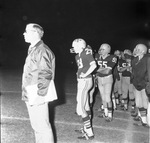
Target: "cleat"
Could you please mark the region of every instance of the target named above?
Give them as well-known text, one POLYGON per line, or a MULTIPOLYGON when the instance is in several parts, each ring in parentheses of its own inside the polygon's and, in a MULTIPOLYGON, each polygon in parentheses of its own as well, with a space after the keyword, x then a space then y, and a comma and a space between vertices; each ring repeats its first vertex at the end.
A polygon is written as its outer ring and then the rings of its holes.
POLYGON ((135 117, 139 115, 136 113, 131 114, 132 117, 135 117))
POLYGON ((135 123, 132 125, 138 126, 149 127, 148 124, 141 122, 139 123, 135 123))
POLYGON ((76 133, 85 133, 84 129, 82 128, 80 129, 75 130, 76 133))
POLYGON ((86 140, 90 140, 94 139, 94 135, 92 136, 88 136, 87 133, 84 133, 84 135, 77 138, 79 139, 86 140))
POLYGON ((135 118, 134 116, 134 121, 141 121, 141 117, 140 116, 136 116, 135 118))
POLYGON ((105 121, 110 122, 114 119, 111 117, 107 117, 106 116, 105 121))

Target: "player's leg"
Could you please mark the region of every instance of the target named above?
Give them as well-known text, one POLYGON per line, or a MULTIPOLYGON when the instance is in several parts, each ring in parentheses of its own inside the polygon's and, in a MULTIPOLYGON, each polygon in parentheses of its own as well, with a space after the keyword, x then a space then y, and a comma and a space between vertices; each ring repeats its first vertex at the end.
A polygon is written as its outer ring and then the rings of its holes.
POLYGON ((129 84, 129 97, 131 104, 131 112, 134 112, 135 110, 135 97, 133 91, 133 84, 129 84))
POLYGON ((93 100, 94 96, 93 98, 96 86, 95 77, 93 75, 92 82, 92 86, 90 90, 89 91, 89 102, 91 109, 93 106, 93 102, 94 98, 93 100))
POLYGON ((142 101, 141 96, 141 92, 139 91, 134 87, 133 91, 134 91, 135 100, 136 106, 136 110, 135 114, 132 114, 133 117, 135 117, 134 120, 136 119, 140 119, 141 117, 140 111, 139 110, 142 106, 142 104, 141 99, 142 101))
POLYGON ((150 128, 150 102, 148 102, 147 115, 147 123, 150 128))
MULTIPOLYGON (((79 139, 92 138, 94 137, 93 129, 92 128, 91 119, 89 115, 87 113, 85 107, 87 106, 86 104, 88 101, 88 93, 92 86, 92 78, 87 78, 89 79, 83 79, 84 83, 84 89, 82 90, 81 105, 81 109, 83 114, 81 116, 83 121, 84 127, 84 132, 85 130, 84 136, 78 137, 79 139)), ((89 106, 88 108, 90 109, 89 106)))
POLYGON ((105 96, 106 96, 107 108, 108 109, 108 118, 106 119, 106 121, 112 121, 112 111, 113 111, 112 100, 111 100, 111 90, 112 90, 112 83, 107 83, 107 84, 105 84, 105 96), (107 120, 108 119, 108 120, 107 120))
POLYGON ((117 104, 116 103, 117 99, 115 98, 115 94, 116 93, 112 92, 112 98, 113 106, 113 110, 117 110, 117 104))
POLYGON ((142 109, 141 114, 142 122, 146 124, 147 124, 147 113, 148 103, 148 99, 144 88, 141 92, 142 102, 142 109))
POLYGON ((127 101, 128 89, 129 85, 128 84, 128 77, 122 77, 122 108, 123 110, 127 110, 127 101))
MULTIPOLYGON (((118 80, 118 85, 117 83, 118 89, 118 97, 121 102, 122 96, 122 73, 119 73, 120 77, 120 80, 118 80)), ((120 103, 120 102, 119 101, 119 103, 120 103)))
POLYGON ((98 89, 99 89, 100 95, 102 100, 103 108, 104 108, 104 114, 103 114, 102 116, 100 115, 99 117, 104 117, 108 115, 107 103, 106 103, 106 99, 105 99, 104 85, 103 85, 104 77, 98 77, 98 89), (104 116, 103 115, 104 115, 104 116))
POLYGON ((106 117, 106 121, 112 121, 112 111, 113 109, 111 97, 112 91, 113 79, 112 75, 105 77, 104 87, 105 99, 106 103, 107 103, 108 117, 107 119, 106 117))
POLYGON ((118 85, 118 80, 116 79, 113 85, 112 95, 113 107, 114 109, 118 108, 115 106, 119 104, 118 90, 118 86, 117 83, 118 85))
POLYGON ((78 79, 77 82, 77 94, 76 101, 77 99, 76 113, 80 116, 84 114, 86 114, 86 112, 84 113, 83 114, 81 102, 82 98, 82 92, 84 89, 86 82, 82 79, 78 79))

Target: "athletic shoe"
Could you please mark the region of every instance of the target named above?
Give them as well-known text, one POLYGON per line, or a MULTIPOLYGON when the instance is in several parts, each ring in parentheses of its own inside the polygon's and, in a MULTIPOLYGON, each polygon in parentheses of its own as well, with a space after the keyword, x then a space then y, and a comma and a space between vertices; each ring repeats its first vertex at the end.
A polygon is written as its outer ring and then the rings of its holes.
POLYGON ((132 125, 139 126, 148 127, 149 128, 148 124, 141 122, 139 123, 135 123, 132 125))
POLYGON ((114 119, 111 117, 107 117, 106 116, 105 121, 110 122, 114 119))
POLYGON ((78 137, 78 139, 86 140, 90 140, 94 139, 94 135, 92 136, 88 136, 87 133, 84 133, 83 136, 78 137))
POLYGON ((135 117, 139 115, 136 113, 131 114, 132 117, 135 117))
POLYGON ((135 118, 134 116, 134 121, 141 121, 141 117, 140 116, 136 116, 135 118))
POLYGON ((80 133, 85 133, 85 132, 83 128, 79 129, 76 129, 75 132, 80 133))

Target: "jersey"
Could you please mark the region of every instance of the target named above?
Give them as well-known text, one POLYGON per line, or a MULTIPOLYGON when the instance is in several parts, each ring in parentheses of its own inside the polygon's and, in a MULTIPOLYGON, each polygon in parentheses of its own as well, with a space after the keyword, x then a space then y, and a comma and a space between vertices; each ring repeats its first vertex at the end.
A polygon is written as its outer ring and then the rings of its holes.
POLYGON ((150 62, 148 62, 150 58, 150 56, 146 55, 145 54, 143 58, 139 60, 138 57, 134 58, 132 61, 132 82, 136 89, 140 91, 145 88, 147 83, 150 79, 150 62))
POLYGON ((104 60, 102 56, 99 56, 97 59, 97 63, 100 69, 101 68, 110 68, 111 69, 109 73, 107 74, 103 74, 98 72, 98 74, 97 75, 101 77, 107 76, 112 74, 113 73, 113 69, 117 63, 117 59, 116 56, 112 55, 108 55, 104 60))
MULTIPOLYGON (((93 55, 92 49, 87 47, 88 48, 83 49, 83 50, 79 56, 79 54, 75 57, 78 68, 77 74, 77 78, 79 78, 79 77, 82 72, 85 73, 86 73, 88 69, 89 69, 92 62, 95 62, 93 55)), ((93 76, 91 74, 87 76, 87 78, 93 76)))
MULTIPOLYGON (((118 58, 118 66, 117 64, 118 69, 123 67, 124 63, 123 65, 124 61, 122 58, 118 58)), ((122 71, 118 70, 120 74, 120 72, 122 71)))
MULTIPOLYGON (((126 69, 126 70, 122 72, 122 76, 125 77, 130 77, 131 75, 131 71, 128 69, 126 69)), ((129 66, 131 66, 131 63, 127 63, 125 59, 124 61, 122 58, 121 64, 123 65, 121 65, 123 68, 129 66)))

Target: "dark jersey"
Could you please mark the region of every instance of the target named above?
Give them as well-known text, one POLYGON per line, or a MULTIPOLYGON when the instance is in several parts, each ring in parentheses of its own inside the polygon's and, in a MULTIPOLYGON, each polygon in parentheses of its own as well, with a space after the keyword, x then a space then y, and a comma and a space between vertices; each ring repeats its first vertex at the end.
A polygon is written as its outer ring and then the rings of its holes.
POLYGON ((99 56, 97 60, 97 65, 98 63, 99 68, 109 68, 112 70, 107 74, 98 73, 98 76, 102 77, 107 76, 112 74, 113 70, 113 69, 115 66, 117 62, 117 60, 116 56, 112 55, 108 55, 104 60, 102 57, 103 56, 99 56))
POLYGON ((132 61, 132 82, 136 89, 140 91, 140 90, 145 89, 146 85, 149 80, 150 83, 150 56, 146 55, 145 54, 143 58, 139 60, 138 57, 134 58, 132 61))
MULTIPOLYGON (((131 71, 128 69, 127 69, 123 71, 122 74, 123 77, 130 77, 131 75, 131 71)), ((131 66, 131 63, 126 62, 126 60, 122 60, 122 66, 123 68, 129 66, 131 66)))
MULTIPOLYGON (((77 74, 77 78, 79 78, 79 77, 82 72, 85 73, 86 73, 89 68, 90 68, 90 64, 93 62, 95 62, 94 57, 93 59, 93 54, 92 49, 88 48, 86 48, 81 52, 80 56, 79 54, 75 57, 78 68, 77 74)), ((91 77, 91 75, 86 76, 89 77, 91 77)))

